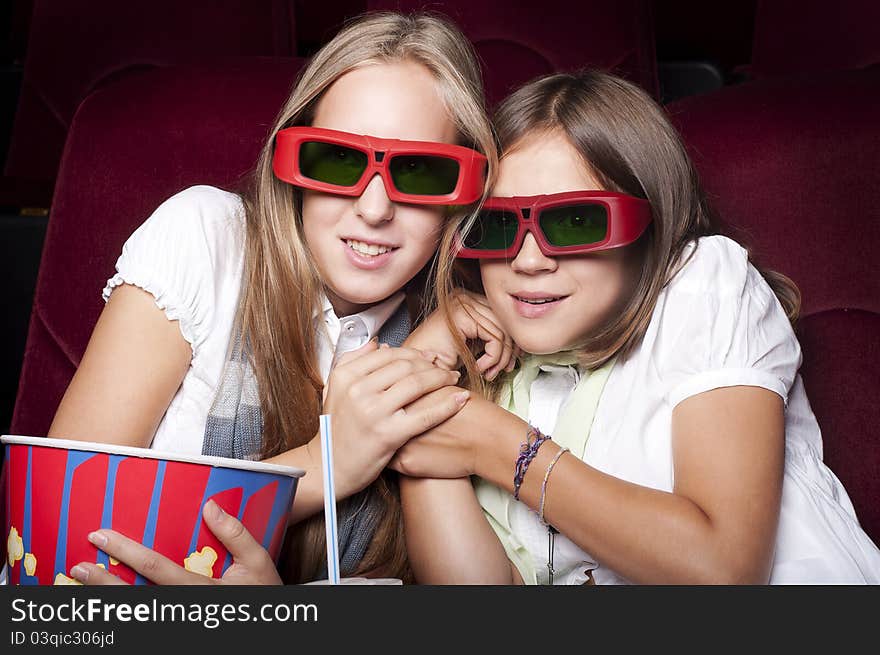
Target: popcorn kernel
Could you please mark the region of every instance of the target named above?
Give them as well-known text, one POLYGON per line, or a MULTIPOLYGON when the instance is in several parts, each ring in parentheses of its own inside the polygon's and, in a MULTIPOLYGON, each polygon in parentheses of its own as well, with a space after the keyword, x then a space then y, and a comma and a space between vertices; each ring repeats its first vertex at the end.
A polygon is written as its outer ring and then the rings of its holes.
POLYGON ((12 567, 16 561, 22 559, 24 552, 22 539, 17 529, 13 525, 10 530, 7 540, 7 558, 9 566, 12 567))
POLYGON ((187 570, 209 577, 213 577, 213 566, 216 561, 218 556, 215 550, 209 546, 205 546, 201 550, 190 554, 184 561, 184 566, 187 570))

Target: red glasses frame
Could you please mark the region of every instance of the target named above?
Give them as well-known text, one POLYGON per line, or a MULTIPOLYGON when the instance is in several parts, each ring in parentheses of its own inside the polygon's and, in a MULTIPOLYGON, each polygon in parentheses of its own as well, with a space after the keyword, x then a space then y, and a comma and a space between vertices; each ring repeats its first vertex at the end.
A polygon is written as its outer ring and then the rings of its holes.
POLYGON ((474 203, 482 196, 484 189, 487 161, 485 156, 473 149, 457 145, 435 142, 411 141, 381 138, 307 126, 296 126, 280 130, 276 135, 273 159, 273 171, 279 179, 299 187, 346 196, 360 196, 376 173, 381 176, 389 199, 394 202, 445 205, 474 203), (396 188, 389 172, 389 163, 399 155, 422 155, 446 157, 457 162, 459 166, 459 173, 455 188, 451 193, 443 195, 421 195, 404 193, 396 188), (300 171, 299 154, 301 144, 310 141, 339 145, 358 150, 367 155, 367 166, 357 183, 351 186, 342 186, 324 182, 307 177, 300 171))
POLYGON ((527 232, 532 232, 542 253, 547 256, 573 255, 582 254, 624 246, 632 243, 640 237, 652 220, 650 205, 647 200, 621 193, 608 191, 575 191, 546 195, 514 197, 489 197, 481 208, 487 210, 504 210, 517 215, 519 223, 517 233, 511 246, 502 250, 468 248, 459 232, 457 257, 476 259, 512 259, 516 257, 523 243, 527 232), (606 209, 608 225, 605 239, 600 242, 573 246, 556 246, 550 243, 540 227, 539 219, 543 211, 571 205, 583 205, 587 204, 601 205, 606 209))

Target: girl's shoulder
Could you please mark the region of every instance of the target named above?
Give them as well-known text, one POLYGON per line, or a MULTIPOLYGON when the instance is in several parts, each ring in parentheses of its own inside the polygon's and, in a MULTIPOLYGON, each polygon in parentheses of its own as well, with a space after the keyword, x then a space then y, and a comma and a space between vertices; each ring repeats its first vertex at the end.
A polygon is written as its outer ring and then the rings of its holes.
POLYGON ((126 241, 116 263, 116 274, 107 281, 102 294, 105 302, 117 286, 124 284, 136 286, 153 295, 158 306, 165 311, 170 320, 180 320, 183 335, 193 346, 194 352, 209 336, 215 325, 218 311, 224 316, 233 312, 234 307, 226 308, 224 304, 228 298, 237 298, 241 282, 244 253, 244 207, 241 197, 212 186, 194 186, 179 192, 162 203, 126 241))
POLYGON ((723 235, 714 235, 702 237, 687 244, 680 258, 677 270, 668 283, 668 291, 675 293, 724 296, 729 295, 742 295, 744 292, 766 287, 766 292, 771 290, 755 267, 750 263, 748 250, 735 241, 723 235))
POLYGON ((187 188, 164 201, 131 235, 124 245, 116 268, 135 266, 156 271, 172 271, 183 268, 213 271, 224 268, 222 264, 241 255, 244 251, 245 219, 244 203, 239 195, 211 186, 202 185, 187 188))
POLYGON ((749 261, 748 251, 733 240, 722 236, 709 236, 693 241, 683 252, 680 267, 661 294, 645 338, 643 350, 651 360, 651 368, 662 382, 664 398, 673 406, 692 395, 716 388, 741 385, 762 387, 779 394, 785 401, 800 364, 800 348, 785 312, 761 274, 749 261))
POLYGON ((201 242, 207 238, 208 242, 223 241, 240 238, 244 224, 244 203, 239 195, 216 187, 205 185, 197 185, 183 190, 164 201, 147 219, 134 234, 142 233, 160 239, 197 239, 201 242))

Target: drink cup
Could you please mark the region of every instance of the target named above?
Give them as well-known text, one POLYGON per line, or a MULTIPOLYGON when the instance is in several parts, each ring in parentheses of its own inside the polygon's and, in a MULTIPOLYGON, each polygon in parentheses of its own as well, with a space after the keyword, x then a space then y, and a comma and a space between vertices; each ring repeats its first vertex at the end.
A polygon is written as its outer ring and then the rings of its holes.
MULTIPOLYGON (((397 578, 377 578, 355 577, 348 577, 346 578, 341 578, 339 584, 344 585, 403 585, 402 580, 397 578)), ((328 578, 323 580, 314 581, 304 584, 311 585, 330 585, 328 578)))

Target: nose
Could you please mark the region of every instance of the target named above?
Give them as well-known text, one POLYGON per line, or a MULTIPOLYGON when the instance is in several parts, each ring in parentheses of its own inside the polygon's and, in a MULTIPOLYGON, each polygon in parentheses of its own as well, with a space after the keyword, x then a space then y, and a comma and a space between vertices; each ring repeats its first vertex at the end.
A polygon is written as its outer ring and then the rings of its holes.
POLYGON ((511 268, 518 273, 529 274, 534 274, 544 272, 552 272, 556 270, 558 265, 555 258, 546 256, 540 249, 534 236, 531 232, 527 232, 521 247, 515 258, 511 261, 511 268))
POLYGON ((369 224, 376 225, 392 219, 394 212, 394 203, 389 199, 381 176, 377 173, 373 177, 363 192, 355 201, 354 208, 356 214, 369 224))

